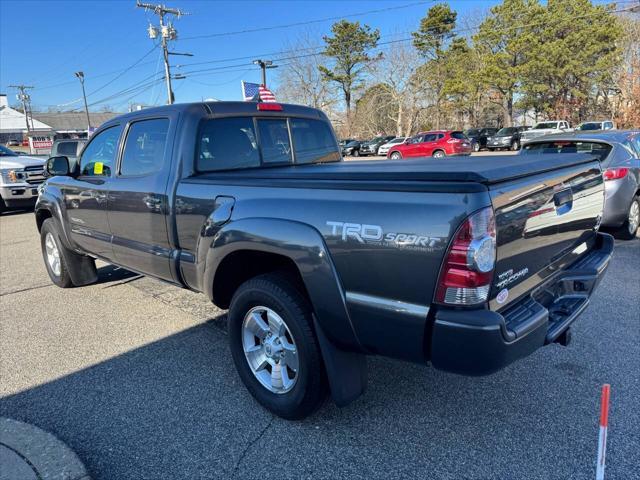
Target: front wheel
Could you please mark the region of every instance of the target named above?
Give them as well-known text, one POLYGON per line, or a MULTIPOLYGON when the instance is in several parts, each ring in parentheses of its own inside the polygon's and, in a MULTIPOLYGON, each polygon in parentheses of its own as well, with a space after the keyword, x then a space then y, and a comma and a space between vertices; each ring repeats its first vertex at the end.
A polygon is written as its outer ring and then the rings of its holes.
POLYGON ((68 288, 73 286, 73 285, 62 250, 64 247, 61 242, 53 219, 49 218, 44 221, 41 228, 41 248, 47 271, 53 283, 62 288, 68 288))
POLYGON ((514 151, 518 151, 520 148, 520 143, 518 140, 514 140, 511 146, 511 150, 514 151))
POLYGON ((477 141, 475 144, 474 142, 473 148, 474 152, 479 152, 481 148, 479 143, 477 141))
POLYGON ((400 152, 393 152, 390 157, 391 159, 398 160, 402 158, 402 154, 401 156, 400 152))
POLYGON ((326 376, 319 346, 314 332, 311 306, 306 298, 287 276, 278 274, 266 274, 247 281, 234 294, 229 311, 229 335, 230 347, 235 365, 242 382, 257 401, 273 413, 288 420, 301 419, 309 415, 319 407, 325 398, 328 390, 326 376))
POLYGON ((359 150, 354 150, 352 156, 357 157, 361 156, 360 155, 360 154, 359 150))
POLYGON ((445 152, 441 150, 437 150, 433 152, 433 157, 436 158, 441 158, 445 156, 445 152))

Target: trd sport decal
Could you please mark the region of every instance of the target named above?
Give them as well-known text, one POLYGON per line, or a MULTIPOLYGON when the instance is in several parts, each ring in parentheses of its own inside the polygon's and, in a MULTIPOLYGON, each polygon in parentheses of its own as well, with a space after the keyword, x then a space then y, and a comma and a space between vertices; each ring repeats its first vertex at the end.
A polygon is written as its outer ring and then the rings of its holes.
POLYGON ((444 248, 446 238, 422 235, 412 233, 384 232, 381 226, 377 225, 331 221, 325 222, 331 229, 330 236, 337 237, 346 242, 354 240, 362 244, 372 244, 402 248, 407 248, 432 251, 444 248))

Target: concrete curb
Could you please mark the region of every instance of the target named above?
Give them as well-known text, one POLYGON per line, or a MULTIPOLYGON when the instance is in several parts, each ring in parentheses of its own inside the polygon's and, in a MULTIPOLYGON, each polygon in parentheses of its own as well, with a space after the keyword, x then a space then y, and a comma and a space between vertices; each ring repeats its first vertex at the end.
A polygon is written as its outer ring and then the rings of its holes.
POLYGON ((0 480, 90 480, 87 470, 76 454, 67 446, 53 435, 31 425, 15 420, 7 418, 0 418, 0 463, 2 467, 0 471, 0 480))

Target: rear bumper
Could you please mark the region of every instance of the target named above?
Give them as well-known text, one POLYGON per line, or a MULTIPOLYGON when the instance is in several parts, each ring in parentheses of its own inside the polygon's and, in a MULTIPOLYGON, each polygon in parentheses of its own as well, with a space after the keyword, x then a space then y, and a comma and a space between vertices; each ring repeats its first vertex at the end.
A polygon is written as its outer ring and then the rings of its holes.
POLYGON ((531 293, 501 312, 488 311, 441 310, 436 313, 431 338, 431 361, 434 367, 443 370, 468 375, 485 375, 497 371, 516 360, 529 355, 542 346, 556 341, 570 326, 589 304, 589 300, 607 269, 613 252, 613 237, 599 232, 594 248, 586 253, 565 270, 559 272, 531 293))

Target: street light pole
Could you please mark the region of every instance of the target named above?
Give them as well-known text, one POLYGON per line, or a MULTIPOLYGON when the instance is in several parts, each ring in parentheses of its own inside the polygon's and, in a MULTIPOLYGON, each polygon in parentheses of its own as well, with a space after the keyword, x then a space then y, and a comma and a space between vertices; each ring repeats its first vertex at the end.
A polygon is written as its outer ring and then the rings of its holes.
POLYGON ((273 62, 270 60, 268 60, 257 59, 253 61, 253 63, 261 68, 262 78, 262 84, 265 88, 267 87, 266 80, 266 69, 277 68, 277 65, 273 65, 273 62))
POLYGON ((81 84, 83 96, 85 110, 88 128, 87 126, 87 132, 89 133, 91 126, 88 108, 85 90, 84 81, 84 73, 81 71, 77 71, 79 72, 75 72, 75 76, 79 79, 81 84))

